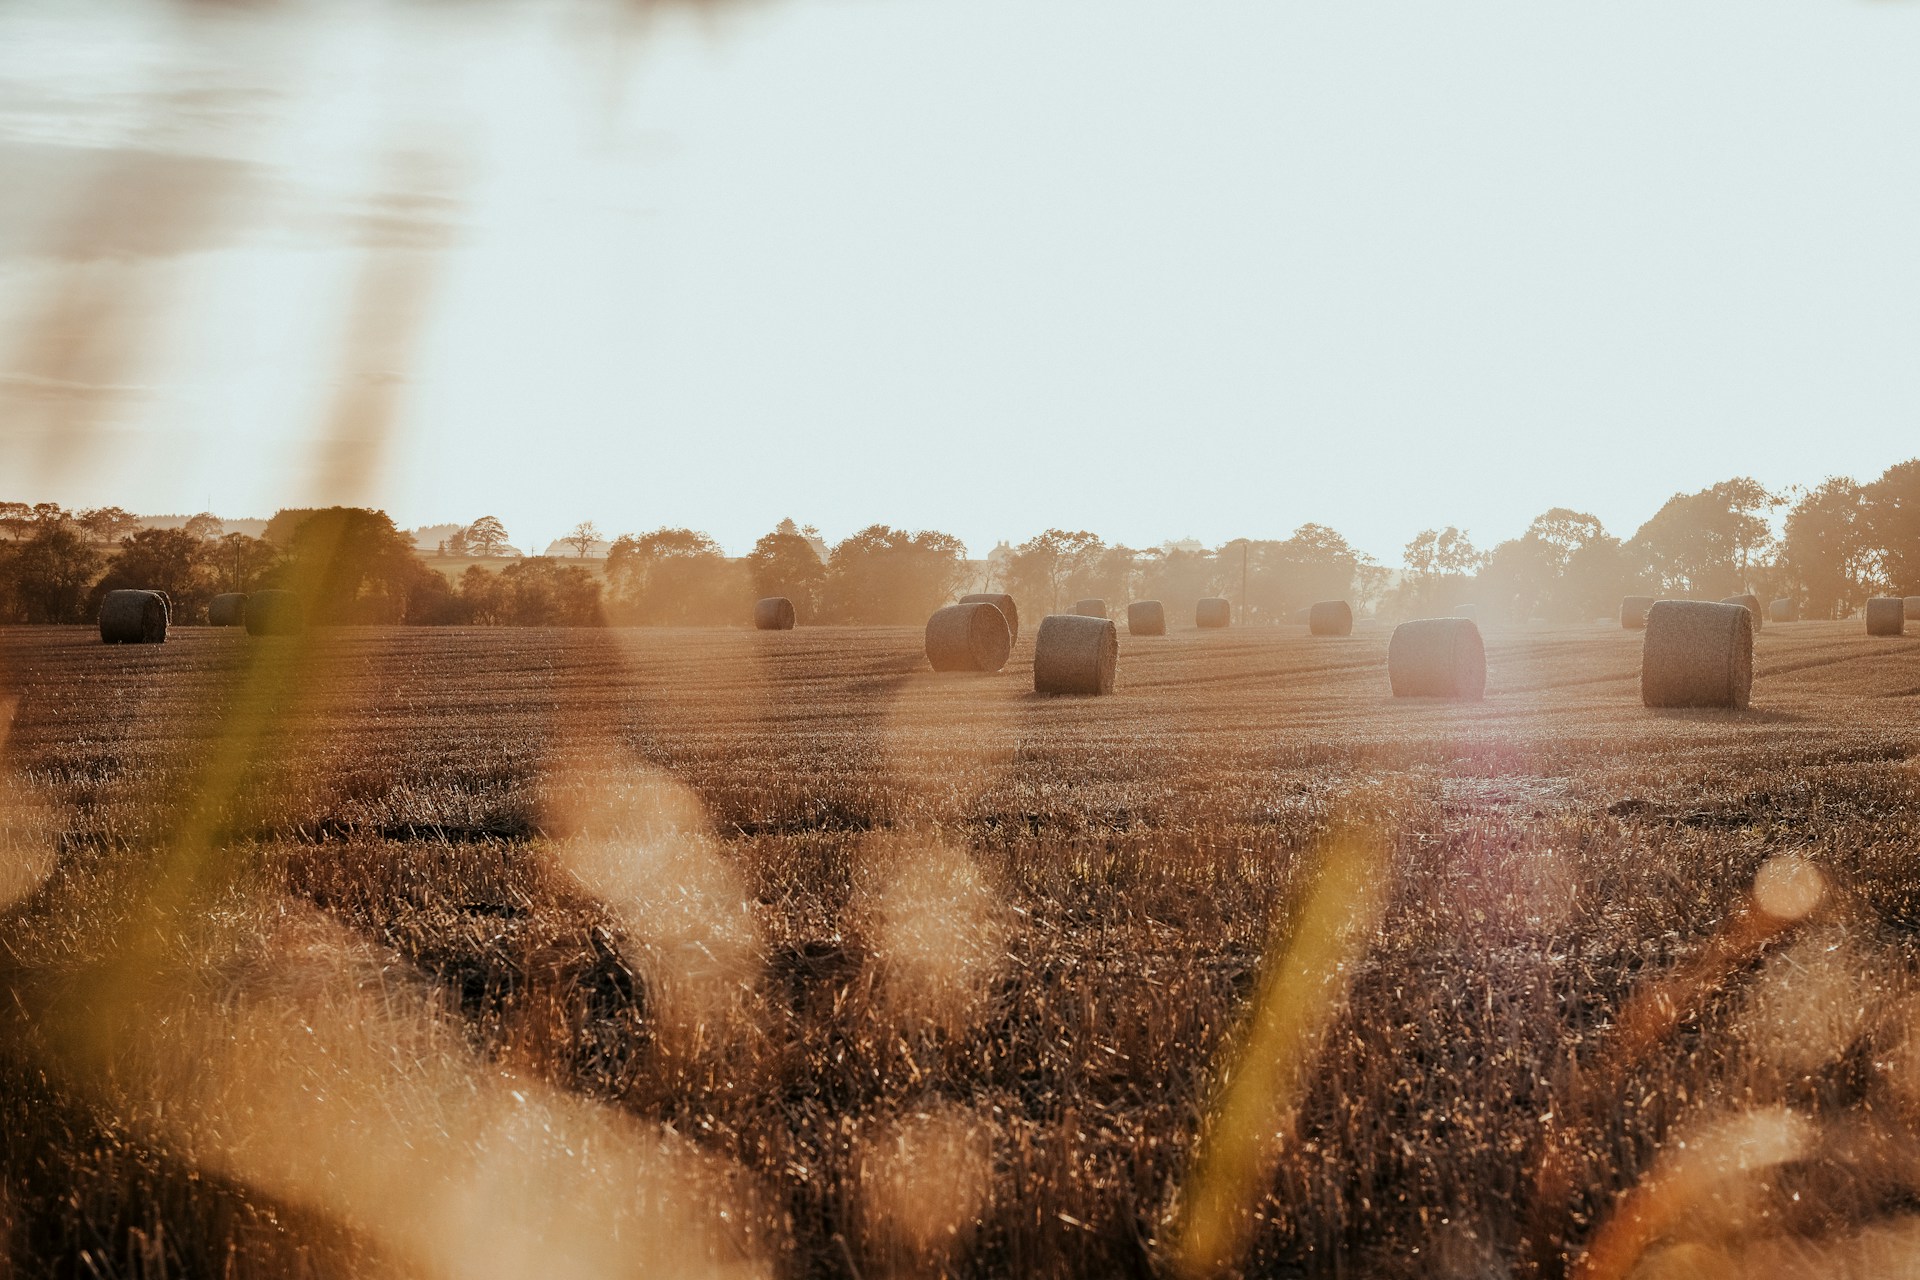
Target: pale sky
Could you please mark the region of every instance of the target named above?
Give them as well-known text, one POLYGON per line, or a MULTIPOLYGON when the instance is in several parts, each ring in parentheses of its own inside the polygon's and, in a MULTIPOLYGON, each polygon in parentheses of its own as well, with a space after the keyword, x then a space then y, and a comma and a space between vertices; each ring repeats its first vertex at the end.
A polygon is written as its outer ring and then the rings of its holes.
POLYGON ((786 515, 838 537, 873 521, 958 533, 975 553, 1059 525, 1142 547, 1173 538, 1277 537, 1317 520, 1390 563, 1419 528, 1456 523, 1490 546, 1551 505, 1587 509, 1626 535, 1673 493, 1744 473, 1781 486, 1877 472, 1920 451, 1920 4, 1865 0, 1647 0, 1601 4, 1316 0, 773 0, 640 21, 612 2, 182 4, 0 2, 0 497, 244 517, 322 501, 373 501, 406 526, 499 514, 519 544, 542 545, 585 517, 609 533, 691 524, 737 553, 786 515))

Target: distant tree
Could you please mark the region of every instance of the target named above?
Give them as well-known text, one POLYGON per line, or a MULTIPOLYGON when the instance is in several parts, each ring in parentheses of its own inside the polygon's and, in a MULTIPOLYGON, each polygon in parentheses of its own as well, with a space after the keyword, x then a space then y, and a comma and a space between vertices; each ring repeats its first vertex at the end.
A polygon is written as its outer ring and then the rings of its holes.
POLYGON ((223 535, 211 551, 211 561, 215 567, 220 591, 249 592, 272 585, 282 560, 281 551, 266 540, 236 532, 223 535))
POLYGON ((117 506, 109 506, 82 511, 74 520, 97 544, 108 545, 116 543, 139 528, 139 521, 136 516, 117 506))
POLYGON ((468 554, 481 558, 492 558, 503 555, 508 543, 508 534, 502 522, 496 517, 489 515, 475 521, 464 529, 465 541, 468 554))
POLYGON ((1782 577, 1801 599, 1810 616, 1832 617, 1845 612, 1885 583, 1880 571, 1884 555, 1873 528, 1874 513, 1866 489, 1848 477, 1832 477, 1801 496, 1785 518, 1779 561, 1782 577))
POLYGON ((195 617, 213 595, 219 582, 214 548, 180 528, 146 528, 122 538, 106 574, 95 589, 95 600, 109 590, 124 588, 162 590, 171 597, 176 621, 195 617))
POLYGON ((1920 458, 1894 465, 1864 489, 1866 535, 1879 554, 1887 583, 1900 595, 1920 594, 1920 458))
POLYGON ((36 623, 70 623, 87 621, 88 590, 99 571, 101 558, 83 533, 67 520, 41 522, 22 540, 7 543, 0 553, 0 616, 12 621, 36 623))
POLYGON ((1648 585, 1618 538, 1603 533, 1583 543, 1568 558, 1563 572, 1552 593, 1551 616, 1562 621, 1615 617, 1623 596, 1648 593, 1648 585))
POLYGON ((189 535, 202 540, 216 540, 224 534, 224 521, 208 512, 203 512, 190 517, 182 526, 189 535))
POLYGON ((744 560, 757 597, 784 596, 793 602, 797 616, 803 623, 812 620, 818 609, 819 595, 826 578, 826 568, 809 540, 789 520, 782 523, 789 531, 776 530, 760 537, 744 560))
POLYGON ((32 520, 35 525, 62 524, 72 520, 72 513, 58 504, 44 502, 34 504, 31 510, 32 520))
POLYGON ((591 520, 585 520, 576 525, 561 541, 574 548, 578 557, 584 558, 594 545, 601 540, 600 532, 591 520))
POLYGON ((425 578, 439 576, 417 559, 411 538, 396 528, 385 512, 363 508, 333 507, 313 512, 292 531, 284 582, 306 600, 309 617, 329 621, 352 622, 406 622, 410 600, 431 586, 425 578))
POLYGON ((1772 540, 1771 525, 1762 513, 1777 507, 1783 500, 1750 478, 1735 478, 1691 494, 1674 495, 1633 537, 1633 548, 1646 558, 1659 590, 1718 596, 1745 590, 1752 570, 1772 540))
POLYGON ((1094 573, 1107 547, 1101 538, 1087 530, 1072 531, 1050 528, 1015 547, 1007 560, 1006 587, 1022 611, 1036 616, 1059 612, 1072 603, 1094 573))
POLYGON ((744 572, 727 560, 718 545, 706 534, 685 528, 664 528, 645 535, 623 535, 612 543, 606 566, 606 576, 613 593, 616 620, 647 625, 691 625, 736 621, 744 608, 748 588, 744 572))
POLYGON ((1449 525, 1443 530, 1424 529, 1403 548, 1403 579, 1393 604, 1402 612, 1445 610, 1461 602, 1450 597, 1466 593, 1472 578, 1486 562, 1486 557, 1475 547, 1466 531, 1449 525))
POLYGON ((1299 527, 1289 538, 1277 541, 1237 541, 1222 548, 1216 559, 1220 566, 1224 589, 1232 596, 1245 595, 1241 602, 1254 618, 1284 618, 1299 608, 1328 598, 1357 601, 1373 583, 1373 577, 1364 571, 1374 562, 1353 547, 1336 530, 1310 522, 1299 527), (1244 589, 1240 577, 1243 556, 1245 562, 1244 589))
POLYGON ((316 513, 316 508, 284 508, 275 512, 269 519, 261 535, 263 539, 277 547, 284 549, 291 544, 295 531, 309 518, 316 513))
POLYGON ((596 626, 604 624, 601 601, 602 583, 587 570, 546 557, 528 557, 512 562, 497 573, 473 565, 461 577, 458 598, 468 621, 483 625, 522 626, 596 626))
POLYGON ((823 613, 834 620, 879 624, 921 623, 936 609, 950 601, 967 578, 964 543, 951 535, 936 531, 911 532, 875 524, 844 539, 831 550, 823 592, 823 613))
POLYGON ((1191 619, 1194 607, 1200 599, 1214 596, 1224 588, 1219 579, 1220 567, 1213 553, 1201 548, 1168 543, 1142 553, 1136 560, 1136 584, 1141 599, 1159 599, 1172 616, 1191 619))
POLYGON ((466 529, 464 526, 454 531, 443 543, 444 554, 465 559, 470 555, 466 529))
POLYGON ((26 502, 0 502, 0 534, 4 534, 9 540, 25 537, 32 526, 32 507, 26 502))

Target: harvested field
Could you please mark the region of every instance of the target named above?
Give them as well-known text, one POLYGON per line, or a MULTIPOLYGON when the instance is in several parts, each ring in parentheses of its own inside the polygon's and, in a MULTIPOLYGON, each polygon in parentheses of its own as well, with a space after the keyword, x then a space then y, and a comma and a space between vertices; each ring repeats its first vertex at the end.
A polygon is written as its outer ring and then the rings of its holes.
MULTIPOLYGON (((1253 1196, 1245 1268, 1257 1275, 1561 1275, 1606 1228, 1612 1206, 1703 1124, 1791 1111, 1808 1156, 1756 1190, 1768 1248, 1841 1249, 1865 1233, 1911 1230, 1920 1074, 1910 1068, 1920 900, 1920 640, 1864 637, 1857 621, 1772 628, 1756 636, 1750 711, 1643 709, 1639 634, 1610 625, 1488 631, 1484 702, 1397 701, 1388 694, 1385 626, 1329 638, 1263 627, 1120 639, 1118 691, 1105 699, 1034 696, 1030 634, 997 677, 930 672, 919 628, 683 631, 323 629, 297 649, 189 627, 162 646, 103 647, 86 627, 0 630, 0 695, 15 696, 0 844, 25 871, 0 929, 1 1215, 17 1275, 514 1274, 515 1260, 560 1270, 815 1275, 1169 1274, 1190 1166, 1236 1035, 1330 846, 1369 847, 1381 894, 1253 1196), (1726 958, 1757 871, 1776 858, 1810 861, 1830 889, 1810 920, 1726 958), (1675 1024, 1630 1056, 1619 1025, 1633 995, 1667 981, 1675 1024), (1848 1179, 1863 1125, 1899 1153, 1848 1179), (644 1244, 596 1254, 624 1214, 644 1244), (225 760, 235 724, 252 726, 259 749, 225 760), (1549 1145, 1572 1191, 1542 1194, 1549 1145), (37 849, 59 868, 25 897, 37 849)), ((1715 1199, 1662 1239, 1719 1231, 1715 1199)))

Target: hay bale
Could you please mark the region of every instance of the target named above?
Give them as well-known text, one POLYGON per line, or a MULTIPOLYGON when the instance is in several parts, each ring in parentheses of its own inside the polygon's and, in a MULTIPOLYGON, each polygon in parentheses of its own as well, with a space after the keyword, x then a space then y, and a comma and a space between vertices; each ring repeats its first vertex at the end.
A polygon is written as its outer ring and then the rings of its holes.
POLYGON ((753 618, 755 628, 759 630, 792 630, 795 624, 795 609, 790 599, 785 597, 771 597, 758 600, 754 605, 753 618))
POLYGON ((1316 602, 1309 610, 1309 633, 1316 636, 1346 636, 1351 634, 1353 629, 1353 614, 1350 606, 1343 600, 1316 602))
POLYGON ((247 596, 242 593, 223 593, 212 598, 208 606, 208 624, 217 627, 233 627, 242 625, 244 621, 244 612, 247 596))
POLYGON ((1127 622, 1130 635, 1139 636, 1164 636, 1166 632, 1166 620, 1164 605, 1157 599, 1131 602, 1127 608, 1127 622))
POLYGON ((1654 596, 1632 595, 1623 598, 1619 613, 1619 622, 1622 629, 1637 630, 1644 629, 1649 611, 1656 600, 1654 596))
POLYGON ((1098 618, 1108 618, 1108 608, 1105 600, 1098 598, 1087 598, 1075 602, 1070 611, 1073 615, 1098 618))
POLYGON ((983 601, 947 606, 935 612, 926 624, 925 645, 928 660, 935 671, 992 673, 1003 668, 1011 649, 1011 637, 1005 616, 995 605, 983 601))
POLYGON ((1904 633, 1905 605, 1904 599, 1899 597, 1877 597, 1867 600, 1865 616, 1867 634, 1871 636, 1900 636, 1904 633))
POLYGON ((1486 671, 1484 643, 1475 621, 1463 618, 1436 618, 1405 622, 1396 627, 1390 638, 1388 656, 1390 688, 1394 697, 1428 697, 1478 701, 1484 695, 1486 671))
POLYGON ((290 591, 277 589, 254 592, 247 597, 244 612, 244 624, 248 633, 254 636, 298 635, 305 629, 304 609, 298 596, 290 591))
POLYGON ((1768 607, 1769 620, 1775 623, 1784 623, 1798 621, 1797 601, 1791 598, 1780 598, 1771 602, 1768 607))
POLYGON ((1006 622, 1011 640, 1017 642, 1019 631, 1019 616, 1017 607, 1011 595, 1002 593, 975 593, 962 596, 959 603, 987 603, 996 606, 1001 612, 1006 622))
POLYGON ((1905 620, 1920 620, 1920 596, 1909 596, 1904 598, 1904 607, 1903 612, 1905 620))
POLYGON ((1728 707, 1742 710, 1748 706, 1752 680, 1753 621, 1751 612, 1742 605, 1699 601, 1661 600, 1648 610, 1643 643, 1641 682, 1643 704, 1649 707, 1728 707))
POLYGON ((1035 693, 1099 695, 1112 693, 1118 652, 1117 629, 1112 621, 1079 614, 1051 615, 1044 617, 1036 636, 1034 663, 1035 693))
POLYGON ((98 617, 98 624, 102 642, 110 644, 143 643, 164 643, 167 637, 169 616, 165 598, 159 591, 120 589, 108 591, 102 600, 98 617))
POLYGON ((1756 632, 1764 626, 1765 616, 1760 599, 1751 593, 1727 597, 1720 603, 1738 605, 1747 609, 1752 616, 1753 627, 1756 632))
POLYGON ((1198 601, 1196 606, 1195 623, 1198 628, 1207 629, 1227 628, 1231 623, 1231 606, 1229 601, 1223 598, 1206 598, 1198 601))
POLYGON ((163 590, 158 590, 153 593, 159 597, 166 612, 167 619, 170 625, 174 610, 170 594, 163 590))

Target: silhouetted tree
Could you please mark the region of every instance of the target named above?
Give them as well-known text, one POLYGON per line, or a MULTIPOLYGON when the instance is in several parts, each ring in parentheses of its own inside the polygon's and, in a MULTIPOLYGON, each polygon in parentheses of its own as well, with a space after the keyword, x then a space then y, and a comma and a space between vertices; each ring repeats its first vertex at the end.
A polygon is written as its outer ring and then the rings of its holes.
POLYGON ((1718 597, 1746 590, 1751 569, 1772 539, 1770 524, 1761 513, 1780 505, 1781 499, 1750 478, 1735 478, 1691 494, 1674 495, 1634 536, 1630 549, 1644 554, 1659 590, 1718 597))
POLYGON ((664 528, 645 535, 623 535, 611 545, 605 574, 613 589, 616 620, 647 625, 700 625, 737 621, 746 604, 748 588, 744 571, 726 560, 718 545, 707 534, 683 528, 664 528))
POLYGON ((313 511, 293 529, 289 543, 285 583, 305 599, 310 620, 338 622, 405 622, 414 597, 433 588, 427 578, 438 577, 415 556, 411 538, 395 527, 385 512, 363 508, 335 507, 313 511))
POLYGON ((1139 598, 1162 600, 1171 617, 1191 620, 1194 607, 1198 600, 1216 595, 1222 588, 1218 580, 1219 569, 1214 554, 1204 549, 1196 550, 1169 543, 1142 553, 1137 562, 1137 587, 1139 598))
POLYGON ((602 626, 602 583, 584 568, 559 562, 547 557, 529 557, 514 561, 496 573, 479 566, 470 566, 462 576, 457 597, 464 620, 481 625, 529 626, 602 626))
POLYGON ((503 555, 508 544, 508 534, 502 522, 496 517, 489 515, 481 517, 464 529, 464 541, 467 554, 481 558, 493 558, 503 555))
POLYGON ((183 529, 147 528, 123 537, 106 574, 93 591, 95 603, 108 590, 129 588, 165 591, 172 599, 174 619, 177 623, 197 617, 220 583, 212 547, 183 529))
POLYGON ((139 526, 138 517, 117 506, 109 506, 82 511, 74 520, 98 544, 111 545, 134 532, 139 526))
POLYGON ((1865 520, 1868 538, 1879 554, 1887 583, 1900 595, 1920 594, 1920 458, 1892 465, 1882 476, 1865 487, 1865 520))
POLYGON ((950 600, 967 579, 963 544, 954 536, 936 531, 911 532, 874 524, 837 544, 831 552, 822 595, 823 612, 830 620, 882 624, 918 624, 950 600))
POLYGON ((220 538, 224 532, 224 522, 212 514, 205 511, 191 517, 184 523, 183 528, 189 535, 202 540, 212 540, 220 538))
POLYGON ((812 620, 818 608, 819 595, 826 578, 826 570, 809 539, 785 520, 788 533, 778 529, 760 537, 745 559, 755 594, 760 597, 783 596, 793 601, 798 619, 803 623, 812 620))
POLYGON ((1014 597, 1023 615, 1036 616, 1057 612, 1093 591, 1087 589, 1088 580, 1096 576, 1098 565, 1107 548, 1103 540, 1089 531, 1069 531, 1050 528, 1018 545, 1010 554, 1006 568, 1006 591, 1014 597))
POLYGON ((271 585, 281 563, 281 551, 265 540, 236 532, 224 535, 212 549, 211 558, 216 569, 220 591, 235 592, 249 592, 271 585))
POLYGON ((49 520, 37 523, 25 538, 0 546, 0 616, 12 621, 36 623, 70 623, 87 621, 88 590, 100 569, 101 557, 78 528, 67 520, 49 520))
POLYGON ((1809 616, 1831 617, 1850 609, 1883 583, 1879 567, 1883 556, 1871 527, 1871 508, 1864 488, 1848 477, 1832 477, 1803 495, 1786 516, 1779 560, 1783 578, 1800 597, 1809 616))
POLYGON ((573 547, 578 557, 584 558, 594 545, 601 540, 601 534, 592 520, 585 520, 576 525, 561 541, 565 544, 573 547))

